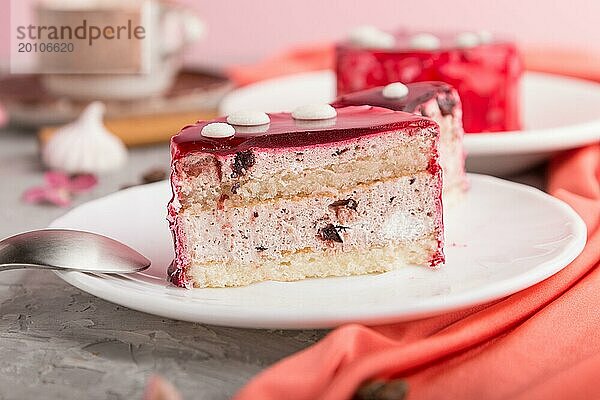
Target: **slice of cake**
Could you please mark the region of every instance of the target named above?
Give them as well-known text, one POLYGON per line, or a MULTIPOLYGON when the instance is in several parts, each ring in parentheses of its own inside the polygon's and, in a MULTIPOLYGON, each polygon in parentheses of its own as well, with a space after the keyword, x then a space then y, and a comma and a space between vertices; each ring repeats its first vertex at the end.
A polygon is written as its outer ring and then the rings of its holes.
POLYGON ((444 191, 444 200, 446 205, 455 201, 468 187, 466 177, 464 163, 465 157, 463 147, 462 108, 460 99, 456 91, 448 84, 441 82, 422 82, 406 84, 396 82, 383 87, 368 89, 341 96, 334 102, 333 107, 340 107, 362 105, 369 105, 388 108, 397 111, 401 111, 418 114, 432 119, 440 126, 440 164, 443 171, 444 191))
POLYGON ((363 27, 353 31, 348 39, 336 46, 336 67, 338 96, 369 88, 381 86, 394 82, 442 81, 451 84, 458 92, 462 101, 464 130, 468 133, 520 130, 520 118, 519 85, 523 70, 521 58, 514 43, 493 37, 489 32, 448 34, 414 33, 404 32, 388 33, 373 27, 363 27))
POLYGON ((442 175, 438 160, 439 129, 434 121, 417 115, 369 106, 335 108, 325 104, 303 107, 289 114, 240 113, 213 121, 203 121, 185 128, 171 141, 173 198, 169 205, 169 220, 175 243, 175 259, 167 273, 174 284, 185 287, 215 287, 238 286, 266 280, 292 281, 312 277, 342 276, 382 272, 408 265, 434 266, 443 262, 442 175))

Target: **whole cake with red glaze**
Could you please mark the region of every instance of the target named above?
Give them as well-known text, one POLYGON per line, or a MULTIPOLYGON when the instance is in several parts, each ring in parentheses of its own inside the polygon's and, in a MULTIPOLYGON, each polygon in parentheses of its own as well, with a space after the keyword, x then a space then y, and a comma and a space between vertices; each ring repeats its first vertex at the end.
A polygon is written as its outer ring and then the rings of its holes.
POLYGON ((434 121, 417 115, 369 106, 335 108, 325 104, 302 107, 291 113, 268 114, 252 112, 238 113, 212 121, 201 121, 185 128, 171 141, 173 197, 169 205, 168 217, 175 242, 175 258, 167 274, 175 285, 186 287, 213 287, 240 286, 266 280, 290 281, 314 277, 341 276, 383 272, 409 265, 435 266, 443 262, 442 176, 438 158, 439 128, 434 121))
POLYGON ((338 96, 395 82, 442 81, 450 84, 457 90, 462 101, 464 130, 468 133, 508 131, 521 129, 520 114, 519 82, 523 71, 522 61, 515 44, 509 41, 496 39, 488 32, 451 34, 412 34, 407 32, 387 33, 372 27, 362 27, 352 32, 349 39, 336 45, 336 67, 338 96))
POLYGON ((405 84, 396 82, 385 86, 368 89, 339 96, 332 105, 336 107, 363 105, 368 105, 387 108, 392 110, 413 113, 433 119, 440 126, 440 164, 443 171, 444 191, 444 204, 447 205, 455 202, 468 188, 464 162, 465 158, 463 147, 463 135, 461 101, 456 90, 451 85, 441 82, 420 82, 405 84))

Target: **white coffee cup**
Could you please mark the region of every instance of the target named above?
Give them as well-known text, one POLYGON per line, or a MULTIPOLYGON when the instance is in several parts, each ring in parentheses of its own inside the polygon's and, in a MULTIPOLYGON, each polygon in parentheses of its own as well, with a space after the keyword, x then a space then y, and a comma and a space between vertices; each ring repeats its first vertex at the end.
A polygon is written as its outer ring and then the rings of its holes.
MULTIPOLYGON (((46 72, 51 65, 53 73, 43 73, 42 80, 44 87, 54 95, 83 100, 130 100, 160 95, 171 87, 181 66, 183 49, 200 39, 205 31, 201 20, 186 7, 159 0, 53 0, 40 3, 37 8, 38 24, 48 26, 82 26, 83 21, 100 21, 104 23, 116 20, 134 20, 135 24, 144 34, 140 40, 121 41, 115 48, 115 41, 103 37, 90 44, 97 30, 78 42, 80 52, 41 54, 40 62, 46 72)), ((107 29, 107 24, 102 24, 102 30, 107 29)), ((107 31, 114 36, 115 29, 107 31)))

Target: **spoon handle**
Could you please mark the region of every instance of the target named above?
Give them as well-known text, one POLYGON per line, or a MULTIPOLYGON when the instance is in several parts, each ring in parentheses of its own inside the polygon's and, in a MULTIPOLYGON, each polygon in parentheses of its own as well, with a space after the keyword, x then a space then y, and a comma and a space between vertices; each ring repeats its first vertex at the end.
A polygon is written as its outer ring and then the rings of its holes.
MULTIPOLYGON (((11 243, 11 238, 0 240, 0 272, 9 270, 22 269, 38 269, 59 270, 64 268, 46 264, 41 262, 41 257, 33 256, 27 251, 27 246, 11 243)), ((35 243, 34 240, 28 243, 35 243)), ((47 251, 47 247, 43 250, 47 251)))
POLYGON ((151 261, 133 249, 111 238, 89 232, 60 229, 45 229, 43 230, 26 232, 9 237, 0 241, 0 271, 16 269, 30 268, 52 270, 69 270, 85 272, 114 274, 139 272, 150 267, 151 261))
POLYGON ((31 264, 30 264, 8 263, 10 264, 0 264, 0 272, 11 270, 32 268, 35 269, 61 270, 63 269, 63 268, 44 265, 32 264, 31 264))

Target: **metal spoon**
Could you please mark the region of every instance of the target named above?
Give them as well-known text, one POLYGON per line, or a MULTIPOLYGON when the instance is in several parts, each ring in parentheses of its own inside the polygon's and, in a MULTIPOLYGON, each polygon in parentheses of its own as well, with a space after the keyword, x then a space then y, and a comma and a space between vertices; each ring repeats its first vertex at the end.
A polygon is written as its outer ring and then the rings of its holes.
POLYGON ((47 229, 22 233, 0 241, 0 271, 24 268, 32 268, 58 270, 69 270, 98 273, 132 273, 147 269, 152 262, 133 249, 117 241, 101 235, 82 231, 58 229, 47 229))

